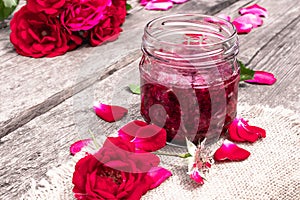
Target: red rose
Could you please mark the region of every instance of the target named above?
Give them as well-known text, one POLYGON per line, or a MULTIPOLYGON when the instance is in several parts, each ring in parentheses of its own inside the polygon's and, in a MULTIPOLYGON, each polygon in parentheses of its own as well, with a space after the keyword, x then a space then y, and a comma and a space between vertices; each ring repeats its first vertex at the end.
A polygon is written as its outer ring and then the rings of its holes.
POLYGON ((53 15, 58 13, 60 9, 64 6, 65 2, 65 0, 31 0, 27 0, 27 6, 30 11, 35 12, 42 12, 42 11, 46 13, 47 14, 53 15))
POLYGON ((107 10, 106 14, 100 22, 100 23, 93 28, 90 35, 90 43, 92 46, 96 46, 101 44, 107 41, 112 41, 117 39, 119 35, 119 33, 123 30, 119 27, 124 23, 126 15, 126 1, 122 0, 113 0, 111 6, 107 8, 107 10))
POLYGON ((111 5, 111 0, 71 0, 67 0, 64 11, 61 14, 60 18, 61 22, 68 30, 73 31, 88 30, 92 28, 99 23, 102 18, 103 18, 106 7, 111 5))
POLYGON ((34 13, 28 10, 28 6, 23 6, 19 11, 15 13, 13 18, 10 23, 11 30, 10 39, 16 50, 19 54, 36 58, 45 56, 50 57, 58 56, 63 54, 69 50, 68 41, 68 37, 62 26, 60 24, 57 18, 52 18, 48 16, 43 13, 34 13))
POLYGON ((74 185, 73 191, 77 199, 88 200, 105 199, 116 199, 137 200, 149 190, 156 187, 172 174, 163 168, 157 167, 159 159, 156 155, 149 153, 135 153, 135 148, 134 144, 123 140, 120 138, 108 138, 101 149, 94 155, 88 155, 77 162, 72 181, 74 185))

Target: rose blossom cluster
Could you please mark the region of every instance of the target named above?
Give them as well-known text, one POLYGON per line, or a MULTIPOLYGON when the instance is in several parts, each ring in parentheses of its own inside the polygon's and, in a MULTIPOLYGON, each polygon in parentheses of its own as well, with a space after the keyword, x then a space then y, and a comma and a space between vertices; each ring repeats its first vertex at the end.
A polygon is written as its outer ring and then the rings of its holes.
POLYGON ((20 55, 37 58, 42 57, 52 57, 64 54, 68 51, 74 49, 86 41, 92 46, 96 46, 108 41, 116 40, 122 30, 120 26, 124 23, 126 15, 126 0, 49 0, 45 1, 33 0, 27 0, 27 4, 14 14, 10 24, 11 32, 10 39, 16 50, 20 55))

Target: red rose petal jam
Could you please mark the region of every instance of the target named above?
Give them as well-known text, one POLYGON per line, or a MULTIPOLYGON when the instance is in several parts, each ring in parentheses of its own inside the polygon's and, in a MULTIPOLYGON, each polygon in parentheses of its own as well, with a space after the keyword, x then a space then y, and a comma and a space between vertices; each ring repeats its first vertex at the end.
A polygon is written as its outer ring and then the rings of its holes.
POLYGON ((227 21, 217 18, 211 20, 211 16, 193 15, 175 15, 156 19, 152 21, 146 26, 142 44, 143 55, 140 65, 141 93, 141 114, 147 123, 153 123, 166 129, 167 133, 167 141, 174 144, 185 145, 185 137, 197 144, 205 138, 211 143, 216 142, 222 132, 230 122, 234 119, 236 115, 239 75, 239 68, 235 57, 238 51, 237 37, 234 27, 227 21))

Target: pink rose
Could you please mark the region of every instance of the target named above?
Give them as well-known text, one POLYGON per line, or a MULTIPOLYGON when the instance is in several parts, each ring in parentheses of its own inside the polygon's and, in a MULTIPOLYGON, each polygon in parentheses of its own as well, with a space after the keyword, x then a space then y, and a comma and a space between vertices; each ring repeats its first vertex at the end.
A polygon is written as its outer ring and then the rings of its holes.
POLYGON ((88 155, 80 160, 76 165, 72 181, 74 185, 73 191, 77 199, 91 200, 100 199, 114 199, 139 200, 143 194, 144 194, 149 190, 158 186, 172 174, 169 171, 163 168, 157 166, 159 162, 159 158, 155 155, 150 153, 136 153, 134 144, 123 140, 120 138, 108 138, 101 149, 94 155, 88 155))
POLYGON ((67 0, 64 10, 61 14, 60 17, 61 22, 68 30, 73 31, 88 30, 92 28, 100 22, 100 21, 103 17, 105 13, 104 13, 106 8, 111 5, 111 0, 67 0))
POLYGON ((65 0, 27 0, 27 6, 30 11, 35 12, 42 12, 42 11, 46 13, 46 14, 53 15, 57 14, 62 7, 64 6, 65 2, 65 0))
POLYGON ((61 55, 68 51, 69 47, 68 43, 70 37, 64 30, 57 18, 50 17, 42 13, 34 13, 28 10, 28 6, 23 6, 19 11, 15 13, 13 18, 10 23, 11 32, 10 39, 15 48, 18 53, 22 55, 36 58, 45 56, 50 57, 61 55))
POLYGON ((112 41, 118 38, 119 34, 123 30, 119 27, 124 23, 126 15, 126 1, 122 0, 113 0, 111 6, 107 8, 105 16, 103 18, 98 25, 95 26, 92 30, 90 36, 90 43, 92 46, 96 46, 101 44, 107 41, 112 41))

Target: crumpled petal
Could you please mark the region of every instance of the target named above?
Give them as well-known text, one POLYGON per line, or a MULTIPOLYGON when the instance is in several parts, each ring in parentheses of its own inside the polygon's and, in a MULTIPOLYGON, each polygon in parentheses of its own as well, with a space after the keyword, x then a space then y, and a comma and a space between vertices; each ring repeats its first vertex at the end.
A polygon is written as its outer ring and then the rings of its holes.
POLYGON ((150 189, 153 189, 157 187, 162 183, 168 178, 173 175, 172 174, 169 170, 168 170, 164 168, 160 167, 153 167, 148 171, 147 175, 150 176, 153 181, 153 183, 150 187, 150 189))
POLYGON ((149 124, 151 125, 144 126, 138 129, 137 133, 136 131, 136 136, 132 141, 138 149, 148 152, 156 151, 162 148, 166 145, 166 139, 167 137, 166 130, 153 124, 149 124))
POLYGON ((250 156, 250 152, 244 149, 239 147, 235 144, 229 141, 230 140, 225 140, 219 149, 218 148, 214 155, 214 159, 217 161, 223 161, 227 160, 234 161, 241 161, 246 159, 250 156))
POLYGON ((80 152, 82 148, 88 145, 92 140, 90 139, 83 139, 85 140, 81 140, 77 141, 70 146, 70 151, 71 155, 75 155, 76 153, 80 152))
POLYGON ((263 20, 257 15, 251 14, 246 14, 242 16, 240 16, 234 19, 234 22, 237 22, 241 24, 252 24, 253 28, 255 28, 262 25, 263 24, 263 20))
POLYGON ((145 9, 150 10, 167 10, 173 7, 173 2, 166 0, 162 0, 164 1, 151 1, 146 4, 145 9))
POLYGON ((267 9, 266 9, 262 7, 257 4, 256 4, 243 8, 240 9, 239 12, 241 15, 248 14, 248 13, 258 15, 263 17, 267 17, 268 16, 267 9))
POLYGON ((144 126, 148 125, 146 122, 138 120, 133 120, 135 121, 132 121, 123 126, 119 131, 118 129, 118 136, 125 140, 129 141, 133 140, 136 136, 138 129, 144 126))
POLYGON ((248 23, 244 24, 246 23, 241 23, 237 21, 233 21, 232 23, 235 27, 236 29, 238 34, 244 34, 248 33, 252 30, 253 26, 252 24, 246 24, 248 23))
POLYGON ((249 83, 253 83, 260 84, 270 85, 274 84, 277 80, 273 74, 268 72, 262 71, 255 71, 253 79, 249 80, 245 80, 245 82, 249 83))
POLYGON ((98 116, 102 119, 108 122, 114 122, 119 120, 125 116, 128 112, 129 111, 125 108, 120 106, 103 104, 101 103, 95 103, 93 108, 97 116, 98 116))
POLYGON ((242 118, 235 118, 232 123, 229 125, 228 130, 230 140, 240 142, 256 142, 259 138, 263 138, 266 137, 266 131, 263 129, 259 127, 254 126, 250 126, 246 120, 242 118))
POLYGON ((201 176, 199 171, 196 170, 192 170, 194 171, 190 174, 190 178, 196 182, 202 185, 204 184, 204 180, 201 176))

